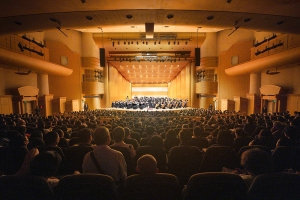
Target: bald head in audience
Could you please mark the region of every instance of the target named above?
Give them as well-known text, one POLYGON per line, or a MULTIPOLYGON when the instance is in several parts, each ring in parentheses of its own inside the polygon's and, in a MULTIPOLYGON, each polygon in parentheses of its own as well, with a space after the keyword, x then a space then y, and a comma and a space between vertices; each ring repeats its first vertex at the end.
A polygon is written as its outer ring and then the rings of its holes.
POLYGON ((157 162, 155 158, 151 155, 149 154, 145 154, 138 159, 137 164, 136 171, 141 174, 151 174, 158 173, 159 171, 157 167, 157 162))

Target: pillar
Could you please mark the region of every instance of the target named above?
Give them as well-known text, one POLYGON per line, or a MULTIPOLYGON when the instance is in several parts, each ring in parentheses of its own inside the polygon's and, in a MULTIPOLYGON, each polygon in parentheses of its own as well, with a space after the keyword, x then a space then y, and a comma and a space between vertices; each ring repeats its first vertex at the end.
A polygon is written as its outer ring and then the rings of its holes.
POLYGON ((259 73, 251 73, 250 76, 250 81, 249 94, 254 94, 258 95, 260 94, 261 80, 261 74, 259 73))
POLYGON ((0 68, 0 95, 5 95, 5 81, 4 72, 4 68, 0 68))
POLYGON ((37 74, 37 86, 39 89, 39 96, 48 95, 49 93, 49 89, 48 74, 37 74))

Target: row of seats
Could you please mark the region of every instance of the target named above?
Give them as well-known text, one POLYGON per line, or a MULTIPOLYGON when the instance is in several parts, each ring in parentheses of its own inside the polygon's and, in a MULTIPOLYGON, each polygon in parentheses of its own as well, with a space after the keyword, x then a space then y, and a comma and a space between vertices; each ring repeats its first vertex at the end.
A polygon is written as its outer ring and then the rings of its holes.
POLYGON ((212 199, 217 200, 300 200, 300 175, 288 173, 273 173, 260 175, 256 177, 249 190, 240 176, 232 173, 218 172, 209 172, 207 173, 199 173, 191 176, 187 185, 182 192, 177 179, 174 175, 161 173, 146 175, 133 175, 128 177, 123 188, 118 191, 113 180, 110 176, 98 174, 89 174, 69 175, 62 177, 57 186, 51 189, 44 178, 33 176, 17 176, 13 175, 0 177, 0 199, 14 200, 19 199, 25 199, 29 200, 34 199, 57 199, 61 200, 94 199, 114 200, 118 199, 131 200, 159 200, 172 199, 194 200, 199 199, 208 200, 212 199))

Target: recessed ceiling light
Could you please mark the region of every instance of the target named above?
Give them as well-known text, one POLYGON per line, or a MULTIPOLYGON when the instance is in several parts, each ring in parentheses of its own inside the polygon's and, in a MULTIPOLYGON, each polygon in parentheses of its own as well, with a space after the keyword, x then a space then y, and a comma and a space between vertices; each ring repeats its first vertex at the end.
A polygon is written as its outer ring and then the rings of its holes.
POLYGON ((284 23, 284 21, 281 21, 277 22, 277 25, 280 25, 284 23))
POLYGON ((22 23, 18 21, 13 22, 18 25, 22 25, 22 23))
POLYGON ((86 19, 88 20, 92 20, 94 19, 90 16, 86 16, 86 19))
POLYGON ((164 28, 169 28, 169 26, 164 26, 164 28))
POLYGON ((168 14, 167 17, 167 19, 171 19, 175 16, 172 14, 168 14))
POLYGON ((134 17, 130 14, 127 14, 126 17, 128 19, 132 19, 134 17))
POLYGON ((251 18, 248 18, 244 19, 244 22, 248 22, 252 19, 251 18))
POLYGON ((211 15, 212 16, 209 16, 205 19, 210 20, 211 20, 215 17, 211 15))

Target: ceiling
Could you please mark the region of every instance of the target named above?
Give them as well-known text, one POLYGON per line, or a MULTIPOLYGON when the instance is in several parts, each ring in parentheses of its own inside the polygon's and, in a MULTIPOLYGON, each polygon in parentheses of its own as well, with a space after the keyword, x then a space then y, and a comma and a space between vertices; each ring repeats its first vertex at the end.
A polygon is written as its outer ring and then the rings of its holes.
MULTIPOLYGON (((140 34, 145 33, 145 23, 154 23, 154 33, 166 33, 171 34, 194 33, 194 35, 189 37, 185 36, 181 38, 191 38, 186 46, 185 40, 180 41, 180 45, 168 45, 166 40, 160 46, 156 45, 152 42, 147 46, 137 46, 136 44, 124 46, 117 46, 117 39, 115 45, 111 45, 112 40, 109 40, 109 44, 104 47, 111 57, 114 51, 126 51, 123 56, 132 51, 148 52, 167 51, 171 54, 174 51, 190 51, 193 58, 193 51, 197 44, 195 38, 195 33, 217 32, 226 29, 236 30, 234 29, 285 33, 300 34, 300 0, 215 0, 211 1, 207 0, 150 0, 146 1, 134 0, 127 1, 123 0, 73 0, 63 1, 59 0, 43 1, 39 1, 29 0, 25 1, 15 0, 0 1, 0 35, 13 34, 22 34, 32 32, 59 29, 66 33, 70 30, 75 30, 102 34, 125 33, 140 34)), ((140 82, 144 83, 155 82, 168 82, 174 78, 179 72, 189 61, 178 60, 178 57, 176 62, 169 62, 129 61, 120 62, 119 60, 114 60, 108 61, 120 71, 124 77, 132 83, 140 82)))

